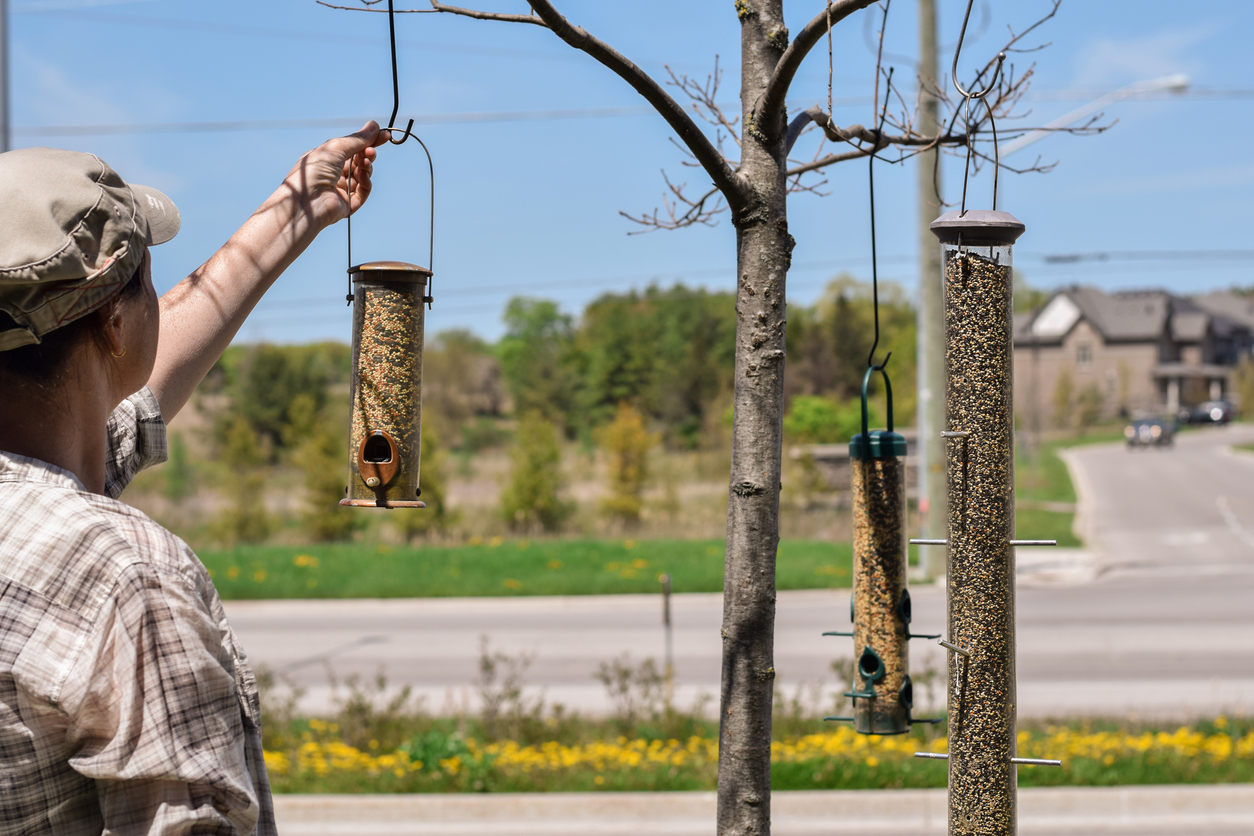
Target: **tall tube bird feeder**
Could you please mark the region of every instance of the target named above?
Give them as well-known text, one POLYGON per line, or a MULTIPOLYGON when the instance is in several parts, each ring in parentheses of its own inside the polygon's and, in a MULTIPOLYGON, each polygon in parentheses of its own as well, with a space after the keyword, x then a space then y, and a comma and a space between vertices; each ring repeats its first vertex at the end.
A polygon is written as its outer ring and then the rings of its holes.
POLYGON ((1016 739, 1014 465, 1012 246, 1026 227, 1006 211, 947 212, 930 225, 942 246, 946 364, 946 451, 949 510, 947 547, 948 635, 948 751, 950 834, 1012 834, 1016 832, 1016 739))

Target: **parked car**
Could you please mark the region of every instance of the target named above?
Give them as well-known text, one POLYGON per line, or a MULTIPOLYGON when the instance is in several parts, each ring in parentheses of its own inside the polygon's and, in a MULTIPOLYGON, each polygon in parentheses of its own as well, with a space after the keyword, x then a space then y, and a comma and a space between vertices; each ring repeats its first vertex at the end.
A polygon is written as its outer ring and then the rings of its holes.
POLYGON ((1132 421, 1125 429, 1124 434, 1129 447, 1172 446, 1177 427, 1175 422, 1164 418, 1152 417, 1132 421))
POLYGON ((1179 419, 1182 423, 1188 423, 1199 424, 1204 423, 1225 424, 1232 420, 1234 409, 1232 403, 1222 400, 1207 401, 1194 407, 1180 410, 1179 419))

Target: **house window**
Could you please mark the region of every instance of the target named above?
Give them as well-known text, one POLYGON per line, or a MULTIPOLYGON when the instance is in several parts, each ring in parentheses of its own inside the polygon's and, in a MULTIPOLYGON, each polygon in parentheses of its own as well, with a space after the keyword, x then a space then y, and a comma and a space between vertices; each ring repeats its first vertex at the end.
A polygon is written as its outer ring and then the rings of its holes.
POLYGON ((1082 343, 1077 346, 1077 364, 1079 368, 1086 368, 1090 366, 1092 361, 1092 357, 1091 346, 1086 343, 1082 343))

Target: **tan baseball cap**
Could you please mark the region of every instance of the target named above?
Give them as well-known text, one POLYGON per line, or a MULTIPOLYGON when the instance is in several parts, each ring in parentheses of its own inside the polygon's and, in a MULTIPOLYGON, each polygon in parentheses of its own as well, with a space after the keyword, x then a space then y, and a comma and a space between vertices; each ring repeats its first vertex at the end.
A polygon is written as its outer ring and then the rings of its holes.
POLYGON ((28 148, 0 154, 0 352, 41 341, 46 334, 97 309, 119 292, 141 264, 148 246, 167 242, 177 234, 181 221, 178 209, 168 197, 156 189, 127 183, 96 155, 49 148, 28 148))

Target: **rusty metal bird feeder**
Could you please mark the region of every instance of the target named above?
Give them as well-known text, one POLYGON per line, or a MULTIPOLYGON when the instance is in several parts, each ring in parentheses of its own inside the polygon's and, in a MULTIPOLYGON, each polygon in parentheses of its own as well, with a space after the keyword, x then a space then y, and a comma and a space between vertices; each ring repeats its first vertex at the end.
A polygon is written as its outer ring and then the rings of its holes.
MULTIPOLYGON (((348 300, 353 306, 352 368, 350 399, 351 421, 349 453, 349 483, 341 505, 355 507, 422 508, 420 480, 422 371, 425 312, 434 299, 431 294, 432 268, 399 261, 379 261, 352 265, 351 214, 348 220, 348 239, 350 290, 348 300)), ((389 0, 389 23, 392 46, 394 106, 387 130, 391 144, 400 145, 413 137, 426 154, 430 176, 430 229, 428 266, 433 264, 434 232, 434 168, 429 150, 413 132, 412 118, 403 133, 394 130, 399 101, 393 9, 389 0)))

